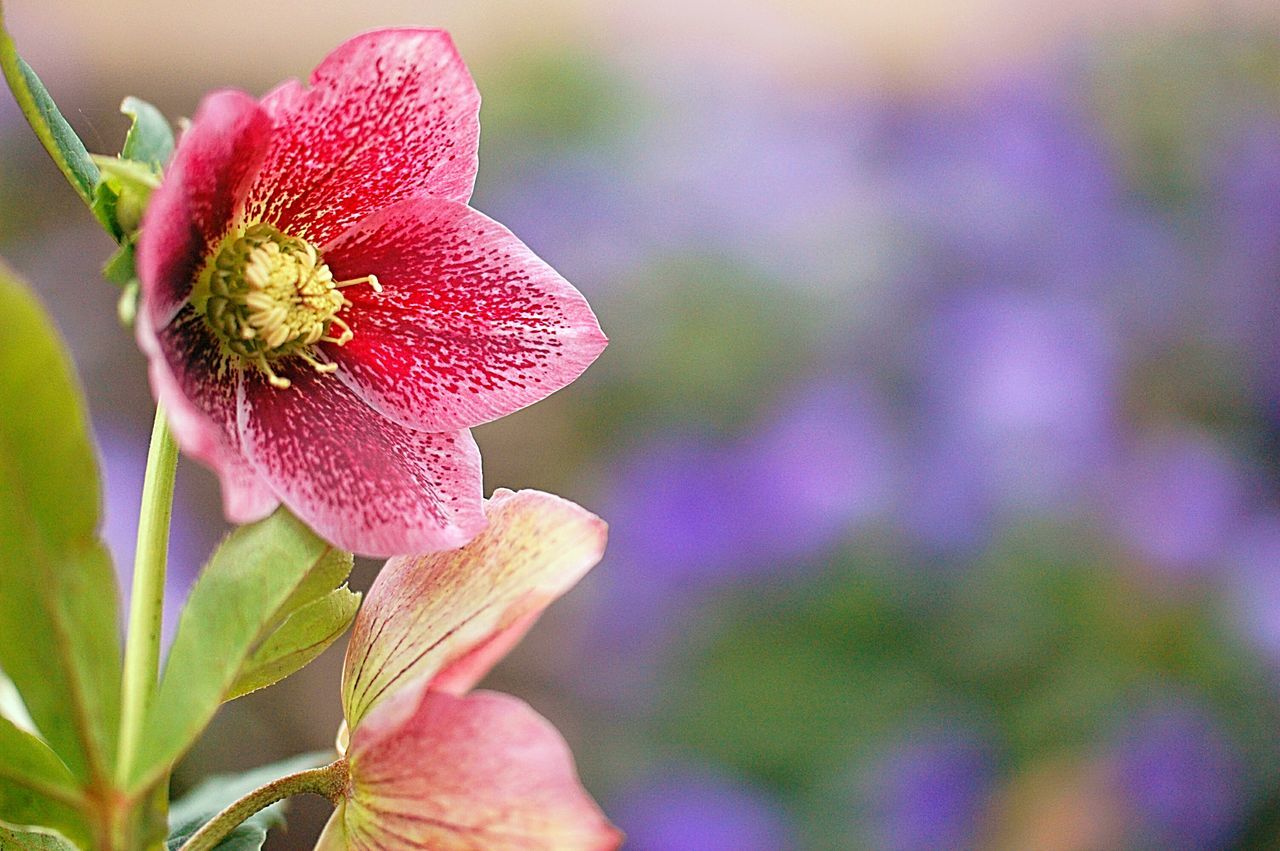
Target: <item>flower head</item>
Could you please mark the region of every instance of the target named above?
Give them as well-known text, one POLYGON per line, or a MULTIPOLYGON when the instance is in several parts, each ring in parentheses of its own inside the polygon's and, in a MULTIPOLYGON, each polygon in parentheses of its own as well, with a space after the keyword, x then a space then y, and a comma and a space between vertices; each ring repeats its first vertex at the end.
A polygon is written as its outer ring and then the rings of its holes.
POLYGON ((181 142, 143 221, 137 256, 144 303, 138 319, 138 338, 149 358, 151 381, 181 447, 213 468, 221 480, 227 517, 238 524, 262 518, 282 502, 332 543, 370 556, 432 551, 461 545, 483 528, 479 453, 467 429, 524 407, 572 381, 602 350, 606 341, 583 296, 500 225, 467 206, 477 167, 479 93, 447 34, 438 30, 375 31, 349 40, 320 64, 305 87, 291 80, 259 100, 227 90, 206 97, 181 142))
POLYGON ((516 698, 489 692, 466 693, 524 634, 548 603, 570 588, 603 554, 607 528, 600 519, 571 503, 546 493, 498 491, 486 506, 490 526, 466 547, 448 553, 391 559, 374 583, 355 623, 346 656, 343 681, 344 729, 339 738, 349 765, 349 785, 320 841, 319 849, 510 848, 567 851, 616 848, 622 839, 580 785, 568 746, 548 722, 516 698))

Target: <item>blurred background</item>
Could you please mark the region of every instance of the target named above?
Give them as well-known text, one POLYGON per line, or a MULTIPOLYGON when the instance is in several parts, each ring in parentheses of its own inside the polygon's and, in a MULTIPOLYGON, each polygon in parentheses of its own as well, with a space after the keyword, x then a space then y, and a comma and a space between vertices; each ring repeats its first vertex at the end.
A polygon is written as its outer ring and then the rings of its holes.
MULTIPOLYGON (((526 699, 565 731, 587 784, 639 851, 784 851, 788 849, 1195 849, 1280 847, 1280 14, 1274 3, 957 0, 639 3, 365 0, 358 4, 80 0, 8 0, 12 32, 92 151, 115 153, 126 127, 115 106, 129 93, 153 101, 174 118, 192 113, 203 91, 228 85, 258 93, 308 70, 351 33, 386 24, 438 25, 451 29, 485 96, 477 207, 505 223, 588 295, 613 343, 583 380, 533 408, 478 430, 489 487, 541 487, 575 499, 611 521, 611 551, 584 584, 554 608, 489 683, 526 699)), ((8 97, 0 97, 0 252, 33 283, 73 347, 91 403, 108 489, 106 533, 121 565, 129 563, 152 405, 140 354, 114 319, 115 289, 97 276, 112 247, 41 152, 8 97)), ((339 721, 340 644, 292 680, 229 705, 175 777, 178 785, 331 743, 339 721)), ((170 595, 174 612, 223 526, 213 477, 189 461, 181 466, 170 595)), ((301 799, 271 849, 307 848, 327 813, 323 804, 301 799)), ((378 565, 365 563, 352 582, 366 588, 378 565)))

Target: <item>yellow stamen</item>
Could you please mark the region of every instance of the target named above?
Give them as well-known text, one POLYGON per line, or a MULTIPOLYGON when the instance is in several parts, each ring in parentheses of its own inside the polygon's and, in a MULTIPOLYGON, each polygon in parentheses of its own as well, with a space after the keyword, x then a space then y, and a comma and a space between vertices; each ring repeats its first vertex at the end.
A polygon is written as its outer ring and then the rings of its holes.
POLYGON ((335 372, 338 367, 336 363, 325 363, 317 360, 305 350, 302 350, 297 354, 314 368, 316 372, 323 374, 335 372))
POLYGON ((256 360, 257 366, 267 375, 269 383, 273 386, 280 389, 288 389, 291 385, 291 381, 287 378, 279 376, 274 372, 264 356, 260 354, 256 360))
POLYGON ((296 355, 321 374, 334 373, 337 365, 321 361, 312 347, 321 342, 341 346, 355 337, 351 326, 337 314, 352 304, 339 289, 367 283, 376 293, 383 290, 375 274, 337 282, 314 245, 283 233, 271 225, 260 223, 239 229, 226 237, 202 272, 193 302, 223 344, 225 351, 260 370, 275 388, 288 388, 292 383, 275 372, 271 362, 296 355))
POLYGON ((332 340, 336 345, 342 346, 354 338, 354 333, 348 324, 340 317, 334 316, 331 321, 331 327, 337 326, 341 328, 341 333, 339 337, 332 340))
POLYGON ((372 274, 369 275, 334 283, 334 288, 342 288, 360 285, 367 282, 375 292, 381 293, 383 289, 376 275, 372 274))

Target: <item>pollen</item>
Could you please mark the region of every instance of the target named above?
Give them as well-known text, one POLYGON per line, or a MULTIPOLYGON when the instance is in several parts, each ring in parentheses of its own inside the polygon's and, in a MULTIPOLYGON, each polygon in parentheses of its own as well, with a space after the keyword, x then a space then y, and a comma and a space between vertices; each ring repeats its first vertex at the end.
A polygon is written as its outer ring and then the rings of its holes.
POLYGON ((289 380, 276 374, 273 362, 294 356, 320 373, 334 372, 337 366, 318 359, 313 347, 321 342, 343 345, 353 338, 353 330, 337 313, 351 304, 341 289, 366 284, 379 293, 382 287, 374 275, 338 282, 315 248, 305 240, 284 234, 270 224, 260 223, 236 231, 225 238, 201 276, 194 302, 228 352, 264 373, 274 387, 289 388, 289 380))

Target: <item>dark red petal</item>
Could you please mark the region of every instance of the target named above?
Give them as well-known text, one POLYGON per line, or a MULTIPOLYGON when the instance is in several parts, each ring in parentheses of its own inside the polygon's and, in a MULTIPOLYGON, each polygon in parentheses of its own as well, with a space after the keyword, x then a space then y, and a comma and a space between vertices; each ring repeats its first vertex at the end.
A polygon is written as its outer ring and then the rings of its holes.
POLYGON ((348 848, 367 847, 391 851, 415 849, 463 849, 571 851, 602 851, 619 848, 622 838, 581 785, 571 752, 558 730, 526 704, 510 696, 482 691, 463 698, 445 694, 418 685, 378 709, 353 730, 348 756, 351 774, 350 792, 329 835, 342 834, 348 848))
POLYGON ((479 94, 447 32, 428 29, 394 29, 371 32, 351 39, 331 53, 312 74, 309 89, 295 83, 282 85, 264 98, 263 105, 276 123, 272 147, 250 196, 251 217, 272 222, 285 231, 321 245, 364 216, 405 197, 422 193, 463 201, 470 198, 477 166, 479 94))
POLYGON ((153 327, 166 327, 189 295, 199 270, 230 226, 267 149, 271 131, 270 118, 250 95, 235 91, 220 91, 204 98, 188 130, 183 134, 160 187, 153 193, 142 223, 137 252, 137 267, 142 290, 143 309, 149 311, 153 327))
POLYGON ((344 290, 354 305, 341 315, 356 333, 346 347, 326 346, 326 355, 339 365, 339 376, 373 407, 407 426, 431 430, 463 428, 490 421, 541 399, 574 380, 600 353, 608 342, 583 296, 501 225, 460 203, 419 196, 370 216, 325 249, 325 259, 339 281, 376 273, 384 289, 378 294, 365 284, 344 290))
POLYGON ((137 328, 140 344, 149 359, 149 372, 154 394, 164 409, 179 448, 211 467, 221 481, 224 511, 229 522, 240 524, 254 522, 270 514, 280 503, 241 452, 236 417, 239 371, 221 355, 219 343, 189 304, 181 309, 172 322, 157 335, 146 312, 138 314, 137 328))
POLYGON ((322 375, 305 365, 277 369, 293 383, 288 389, 273 388, 257 370, 245 370, 240 386, 239 427, 245 452, 284 503, 325 539, 344 549, 375 557, 436 551, 461 546, 484 528, 479 452, 469 432, 428 433, 404 428, 375 413, 332 375, 322 375))

